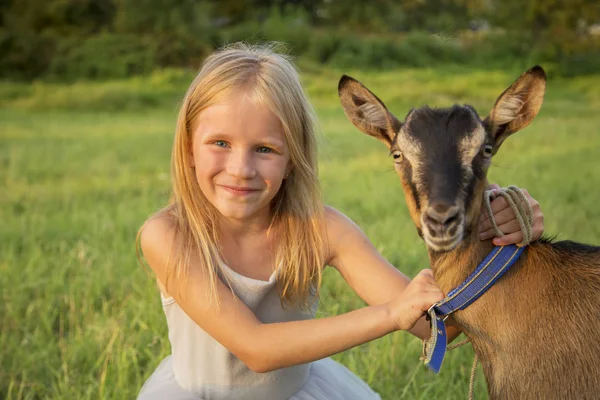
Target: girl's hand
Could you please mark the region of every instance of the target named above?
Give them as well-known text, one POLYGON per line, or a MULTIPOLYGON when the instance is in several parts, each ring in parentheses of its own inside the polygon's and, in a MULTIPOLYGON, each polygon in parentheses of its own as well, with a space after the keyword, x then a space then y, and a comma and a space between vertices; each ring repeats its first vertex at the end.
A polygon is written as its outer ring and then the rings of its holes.
POLYGON ((410 330, 415 324, 433 304, 443 299, 444 295, 435 282, 432 270, 428 269, 424 269, 409 283, 399 296, 387 304, 390 313, 395 325, 398 330, 410 330))
MULTIPOLYGON (((495 237, 495 233, 486 212, 481 214, 480 224, 480 236, 481 240, 485 240, 493 238, 493 244, 499 246, 520 243, 523 239, 523 233, 521 232, 519 224, 514 213, 504 197, 498 197, 490 203, 492 209, 495 221, 499 228, 505 235, 501 237, 495 237)), ((544 229, 544 218, 538 202, 532 198, 526 189, 522 190, 533 210, 534 214, 532 228, 532 241, 539 239, 543 233, 544 229)), ((501 191, 500 186, 493 184, 486 189, 501 191)))

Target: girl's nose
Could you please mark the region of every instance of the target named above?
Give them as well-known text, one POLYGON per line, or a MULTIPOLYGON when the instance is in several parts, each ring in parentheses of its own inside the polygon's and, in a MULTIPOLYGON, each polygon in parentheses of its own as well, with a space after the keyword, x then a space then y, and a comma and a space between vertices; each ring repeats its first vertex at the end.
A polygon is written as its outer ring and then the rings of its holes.
POLYGON ((242 179, 251 179, 255 177, 256 173, 256 169, 254 163, 254 158, 252 152, 241 150, 233 151, 228 158, 226 170, 228 174, 237 178, 242 179))

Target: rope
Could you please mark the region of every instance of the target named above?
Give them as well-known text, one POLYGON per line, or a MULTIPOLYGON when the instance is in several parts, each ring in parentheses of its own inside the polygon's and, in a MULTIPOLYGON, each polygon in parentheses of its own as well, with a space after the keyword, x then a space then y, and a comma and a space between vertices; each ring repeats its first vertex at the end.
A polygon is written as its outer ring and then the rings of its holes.
MULTIPOLYGON (((523 233, 523 240, 517 246, 527 246, 532 240, 533 210, 522 190, 515 186, 509 186, 508 188, 504 188, 496 194, 490 190, 485 192, 484 203, 493 229, 497 236, 503 236, 505 235, 499 228, 494 219, 492 210, 490 205, 491 201, 498 197, 504 197, 515 214, 516 218, 523 233)), ((475 353, 470 377, 469 390, 469 400, 474 400, 475 377, 478 363, 478 357, 475 353)), ((447 347, 448 352, 470 342, 470 338, 447 347)))
MULTIPOLYGON (((475 378, 478 362, 478 357, 475 353, 473 365, 471 370, 469 388, 469 400, 474 400, 474 396, 475 378)), ((460 342, 447 347, 448 351, 455 349, 464 345, 470 342, 468 338, 460 342)))
POLYGON ((455 349, 461 346, 470 342, 470 338, 469 340, 468 338, 458 343, 448 346, 446 347, 447 351, 455 349))
POLYGON ((475 353, 474 360, 471 372, 469 390, 469 400, 474 400, 474 395, 475 377, 478 361, 478 357, 475 353))
POLYGON ((498 197, 504 197, 515 214, 516 218, 523 233, 523 240, 517 245, 522 247, 528 245, 532 240, 533 210, 522 190, 515 186, 509 186, 508 188, 504 188, 496 194, 490 190, 485 192, 484 203, 487 211, 488 217, 491 222, 493 229, 497 237, 504 236, 504 233, 500 230, 493 217, 493 213, 491 207, 490 202, 498 197))

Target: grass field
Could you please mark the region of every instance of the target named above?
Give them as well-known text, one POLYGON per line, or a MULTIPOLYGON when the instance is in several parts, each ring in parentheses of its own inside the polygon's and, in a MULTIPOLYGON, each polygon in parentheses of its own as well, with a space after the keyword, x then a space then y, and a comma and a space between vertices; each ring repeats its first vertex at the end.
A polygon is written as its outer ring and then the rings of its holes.
MULTIPOLYGON (((169 159, 178 100, 192 76, 178 71, 165 71, 149 77, 109 83, 81 83, 71 86, 37 83, 32 85, 0 83, 0 328, 0 399, 131 399, 161 359, 169 353, 165 321, 153 280, 136 261, 134 240, 137 229, 148 215, 166 203, 169 190, 169 159)), ((412 105, 448 106, 454 103, 470 103, 484 115, 497 97, 521 72, 500 72, 459 69, 447 70, 399 70, 377 73, 358 71, 321 70, 307 64, 302 75, 319 115, 322 131, 320 171, 325 200, 348 215, 360 225, 386 258, 409 276, 428 265, 425 249, 408 217, 400 185, 382 144, 358 132, 346 119, 336 98, 337 81, 342 73, 349 73, 369 86, 402 119, 412 105)), ((490 177, 494 183, 526 187, 542 205, 548 235, 600 244, 600 131, 600 76, 565 80, 550 79, 544 107, 531 126, 509 138, 495 158, 490 177)), ((334 357, 366 380, 385 399, 466 399, 473 354, 469 346, 450 352, 440 375, 432 375, 419 361, 421 342, 401 331, 334 357)), ((327 270, 319 316, 337 314, 363 305, 335 272, 327 270)), ((482 371, 477 376, 476 399, 486 398, 482 371)))

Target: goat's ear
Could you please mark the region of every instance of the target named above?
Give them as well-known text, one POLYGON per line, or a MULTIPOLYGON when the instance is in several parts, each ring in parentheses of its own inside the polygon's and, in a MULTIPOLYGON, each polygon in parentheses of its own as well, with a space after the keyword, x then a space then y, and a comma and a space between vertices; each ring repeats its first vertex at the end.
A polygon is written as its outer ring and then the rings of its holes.
POLYGON ((524 128, 530 124, 541 108, 546 88, 546 75, 543 69, 539 66, 535 66, 522 74, 514 83, 499 96, 490 114, 483 122, 487 125, 495 139, 494 154, 495 154, 504 140, 513 133, 524 128))
POLYGON ((369 90, 358 81, 346 75, 343 75, 338 86, 338 94, 345 112, 350 121, 360 130, 366 134, 376 138, 381 141, 390 149, 395 135, 400 129, 402 125, 387 109, 383 102, 369 90))

